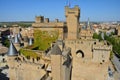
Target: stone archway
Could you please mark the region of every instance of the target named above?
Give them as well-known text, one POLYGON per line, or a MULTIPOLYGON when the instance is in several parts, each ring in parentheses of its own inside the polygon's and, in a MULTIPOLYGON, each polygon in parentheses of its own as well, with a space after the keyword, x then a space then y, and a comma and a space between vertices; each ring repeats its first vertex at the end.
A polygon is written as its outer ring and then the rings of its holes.
POLYGON ((84 56, 85 56, 83 51, 81 50, 77 50, 76 53, 77 56, 80 57, 84 58, 84 56))

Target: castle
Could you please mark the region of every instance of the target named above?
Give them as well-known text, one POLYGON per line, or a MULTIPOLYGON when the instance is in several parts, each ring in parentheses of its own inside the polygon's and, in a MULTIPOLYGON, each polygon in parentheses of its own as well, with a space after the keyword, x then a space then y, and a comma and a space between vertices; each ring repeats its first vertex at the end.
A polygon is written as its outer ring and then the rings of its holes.
MULTIPOLYGON (((44 16, 37 16, 36 19, 35 23, 32 24, 34 31, 36 30, 47 31, 58 31, 59 33, 58 40, 52 44, 50 48, 47 53, 42 52, 38 51, 33 51, 40 56, 35 59, 36 58, 27 58, 22 55, 18 53, 19 47, 20 49, 19 41, 16 39, 16 41, 11 42, 10 49, 9 47, 7 61, 8 62, 9 70, 10 80, 106 80, 108 76, 108 69, 109 63, 110 53, 112 50, 112 46, 110 45, 105 41, 100 42, 100 41, 92 39, 93 34, 93 30, 90 27, 89 22, 87 28, 88 29, 83 30, 80 25, 79 23, 80 13, 80 8, 77 6, 73 7, 75 8, 69 8, 67 5, 65 8, 65 12, 66 22, 59 22, 59 20, 57 18, 54 22, 50 22, 48 18, 45 18, 44 20, 44 16)), ((26 42, 26 37, 24 34, 23 42, 26 42)), ((30 37, 34 38, 33 34, 32 36, 31 34, 30 37)), ((17 36, 15 36, 15 38, 19 37, 17 36)))

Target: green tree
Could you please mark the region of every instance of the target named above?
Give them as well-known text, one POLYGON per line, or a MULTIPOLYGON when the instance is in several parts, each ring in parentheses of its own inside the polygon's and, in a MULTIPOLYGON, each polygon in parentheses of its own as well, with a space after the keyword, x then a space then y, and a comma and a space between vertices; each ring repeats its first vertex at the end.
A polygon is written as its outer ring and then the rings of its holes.
POLYGON ((93 39, 98 39, 98 34, 96 33, 93 34, 93 39))
POLYGON ((93 35, 93 39, 99 39, 101 41, 102 40, 101 36, 101 32, 100 34, 94 33, 93 35))
POLYGON ((5 39, 5 41, 3 43, 4 46, 9 47, 10 43, 11 42, 7 39, 5 39))

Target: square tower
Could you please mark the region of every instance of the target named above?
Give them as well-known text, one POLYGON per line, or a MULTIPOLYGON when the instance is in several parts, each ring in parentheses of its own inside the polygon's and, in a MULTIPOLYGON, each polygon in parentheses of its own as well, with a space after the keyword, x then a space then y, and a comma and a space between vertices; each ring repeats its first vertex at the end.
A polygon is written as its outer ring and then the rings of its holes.
POLYGON ((79 20, 80 14, 80 10, 78 6, 73 7, 75 8, 69 8, 67 5, 65 8, 65 13, 67 25, 68 30, 67 39, 72 39, 70 40, 75 39, 79 38, 78 37, 78 32, 79 20))
POLYGON ((43 23, 44 21, 44 16, 36 16, 36 21, 34 22, 39 23, 43 23))

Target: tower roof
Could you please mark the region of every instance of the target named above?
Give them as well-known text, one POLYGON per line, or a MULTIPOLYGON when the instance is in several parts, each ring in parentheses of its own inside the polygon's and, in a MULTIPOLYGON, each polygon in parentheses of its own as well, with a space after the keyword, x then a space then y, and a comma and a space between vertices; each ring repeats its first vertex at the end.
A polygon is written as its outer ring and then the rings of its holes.
POLYGON ((33 38, 29 38, 29 45, 32 45, 33 43, 33 38))
POLYGON ((89 17, 88 19, 87 26, 90 27, 89 17))
POLYGON ((14 43, 20 43, 20 41, 18 37, 18 35, 15 35, 14 39, 14 43))
POLYGON ((51 54, 56 55, 62 55, 62 54, 61 50, 57 44, 54 44, 53 48, 51 50, 51 54))
POLYGON ((17 34, 17 35, 19 39, 22 39, 22 36, 20 32, 17 34))
POLYGON ((88 17, 87 26, 86 25, 87 29, 91 29, 90 26, 90 22, 88 17))
POLYGON ((13 41, 10 41, 10 45, 7 53, 8 56, 14 56, 18 55, 18 51, 17 50, 12 42, 13 41))
POLYGON ((90 19, 88 17, 87 26, 86 25, 87 29, 93 30, 92 26, 90 24, 90 19))

